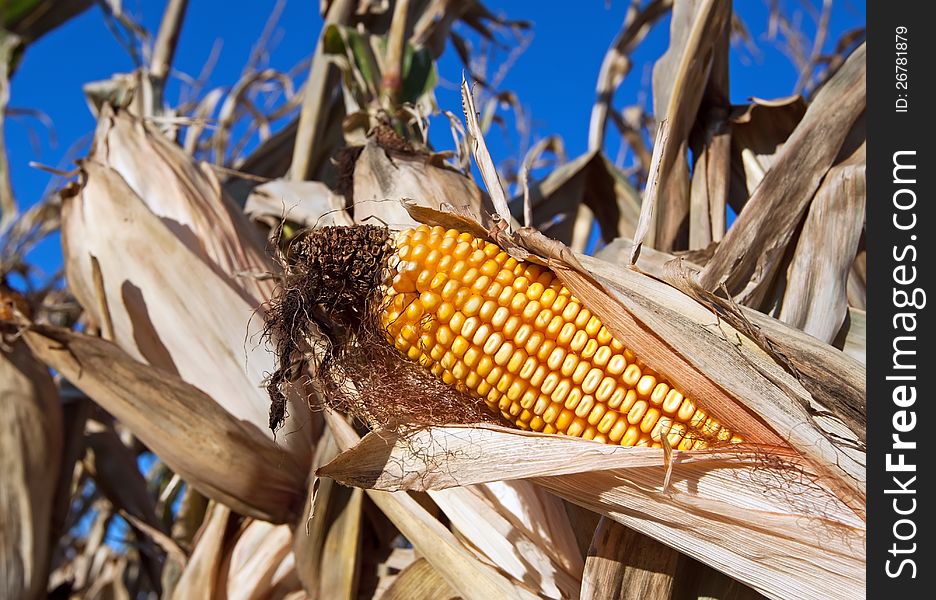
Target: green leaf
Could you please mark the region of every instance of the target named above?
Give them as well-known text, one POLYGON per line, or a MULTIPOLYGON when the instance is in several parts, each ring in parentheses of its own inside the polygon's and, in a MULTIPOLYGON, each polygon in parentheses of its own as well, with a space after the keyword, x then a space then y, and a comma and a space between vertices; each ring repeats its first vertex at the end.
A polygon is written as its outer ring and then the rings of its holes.
POLYGON ((415 103, 426 94, 433 90, 437 82, 437 77, 434 62, 429 51, 425 47, 415 52, 411 45, 407 43, 403 59, 403 87, 401 97, 402 102, 415 103))

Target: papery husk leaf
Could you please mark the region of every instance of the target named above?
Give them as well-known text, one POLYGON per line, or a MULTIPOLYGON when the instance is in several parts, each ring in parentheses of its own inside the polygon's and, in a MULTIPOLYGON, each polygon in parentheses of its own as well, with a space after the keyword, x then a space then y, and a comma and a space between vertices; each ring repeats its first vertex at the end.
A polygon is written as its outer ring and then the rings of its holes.
MULTIPOLYGON (((352 449, 339 454, 335 459, 317 471, 318 476, 327 476, 347 485, 391 491, 406 490, 442 490, 457 486, 535 477, 548 477, 602 470, 659 467, 666 466, 660 449, 637 447, 626 449, 606 444, 586 443, 576 438, 515 430, 484 424, 473 424, 414 430, 406 436, 383 431, 369 433, 352 449), (515 461, 508 457, 535 455, 536 460, 515 461), (495 463, 498 467, 493 473, 490 469, 495 463)), ((764 461, 758 452, 751 450, 745 452, 718 453, 704 452, 678 453, 678 464, 699 465, 699 469, 721 466, 753 467, 764 461)), ((789 460, 796 458, 792 451, 780 449, 779 454, 789 460)))
POLYGON ((119 175, 148 208, 164 222, 191 251, 208 264, 235 290, 246 292, 251 300, 258 304, 271 295, 274 285, 270 280, 244 277, 245 273, 270 272, 274 267, 265 250, 265 241, 257 228, 252 226, 244 215, 226 194, 212 171, 196 162, 178 146, 158 131, 122 111, 116 113, 108 107, 101 112, 92 151, 86 160, 104 165, 119 175))
POLYGON ((2 404, 0 419, 0 467, 3 473, 0 485, 0 597, 31 599, 45 598, 52 547, 52 515, 62 456, 62 412, 57 391, 48 370, 32 356, 24 343, 18 341, 0 349, 0 397, 2 404))
POLYGON ((480 189, 469 179, 455 170, 430 164, 426 156, 386 149, 372 139, 363 148, 355 164, 353 179, 354 220, 358 223, 383 224, 393 227, 411 227, 417 225, 398 201, 402 198, 411 199, 415 202, 438 210, 445 208, 472 215, 477 221, 490 206, 484 199, 480 189))
POLYGON ((243 513, 274 522, 291 520, 304 488, 305 472, 286 451, 279 448, 253 425, 235 419, 206 394, 172 374, 138 362, 110 342, 62 329, 35 325, 22 334, 35 355, 111 413, 172 469, 202 493, 243 513))
MULTIPOLYGON (((539 597, 525 586, 506 577, 493 567, 479 560, 453 534, 434 518, 412 497, 404 493, 392 493, 368 489, 368 496, 396 527, 460 595, 467 600, 486 600, 491 598, 530 599, 539 597)), ((359 438, 349 424, 330 413, 328 421, 340 448, 346 449, 358 443, 359 438)))
POLYGON ((594 535, 586 562, 581 597, 585 600, 640 598, 650 600, 670 600, 680 555, 672 549, 652 539, 603 516, 594 535))
POLYGON ((736 449, 705 452, 673 452, 670 489, 663 490, 666 463, 660 449, 615 447, 585 440, 479 425, 438 427, 416 430, 404 438, 385 432, 371 434, 318 472, 347 484, 376 489, 436 489, 519 477, 529 478, 566 498, 652 537, 726 573, 769 596, 779 598, 798 597, 794 590, 807 590, 817 597, 850 598, 864 587, 864 521, 816 481, 790 451, 769 454, 759 449, 736 449))

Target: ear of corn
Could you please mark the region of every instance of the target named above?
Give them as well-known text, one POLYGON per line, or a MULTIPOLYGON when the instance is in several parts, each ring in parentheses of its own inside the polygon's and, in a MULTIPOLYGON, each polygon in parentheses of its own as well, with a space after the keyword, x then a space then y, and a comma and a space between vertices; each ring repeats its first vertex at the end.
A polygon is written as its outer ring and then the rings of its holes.
POLYGON ((458 231, 424 225, 397 235, 397 254, 391 264, 394 273, 387 290, 381 318, 390 342, 403 354, 427 368, 439 379, 485 401, 491 408, 522 429, 562 434, 627 446, 660 446, 665 435, 671 447, 686 450, 706 448, 714 442, 737 442, 741 440, 673 386, 665 378, 647 367, 603 326, 600 320, 569 292, 548 268, 512 258, 497 245, 458 231))

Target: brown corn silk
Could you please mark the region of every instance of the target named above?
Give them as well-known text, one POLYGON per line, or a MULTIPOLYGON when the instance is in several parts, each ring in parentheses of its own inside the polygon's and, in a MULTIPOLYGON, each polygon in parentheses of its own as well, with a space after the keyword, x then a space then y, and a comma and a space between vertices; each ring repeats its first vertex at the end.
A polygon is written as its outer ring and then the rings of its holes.
POLYGON ((437 379, 483 401, 495 412, 521 429, 569 435, 619 445, 661 447, 665 438, 669 446, 683 450, 699 449, 742 440, 629 351, 546 267, 512 257, 495 244, 457 230, 423 225, 396 235, 396 255, 390 259, 392 276, 380 318, 390 342, 411 360, 429 370, 437 379))

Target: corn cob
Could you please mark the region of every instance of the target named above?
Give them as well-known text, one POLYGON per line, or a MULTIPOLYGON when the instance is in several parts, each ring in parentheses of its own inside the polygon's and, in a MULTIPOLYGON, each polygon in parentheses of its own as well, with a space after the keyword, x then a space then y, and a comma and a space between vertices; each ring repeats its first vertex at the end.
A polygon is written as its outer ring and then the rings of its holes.
POLYGON ((685 450, 706 448, 716 442, 742 441, 625 348, 591 312, 564 287, 550 269, 512 258, 497 245, 456 230, 423 226, 401 232, 395 239, 396 253, 390 264, 393 275, 385 290, 385 299, 380 317, 389 342, 410 359, 430 370, 437 378, 482 400, 521 429, 574 436, 627 446, 660 446, 665 435, 671 447, 685 450))

